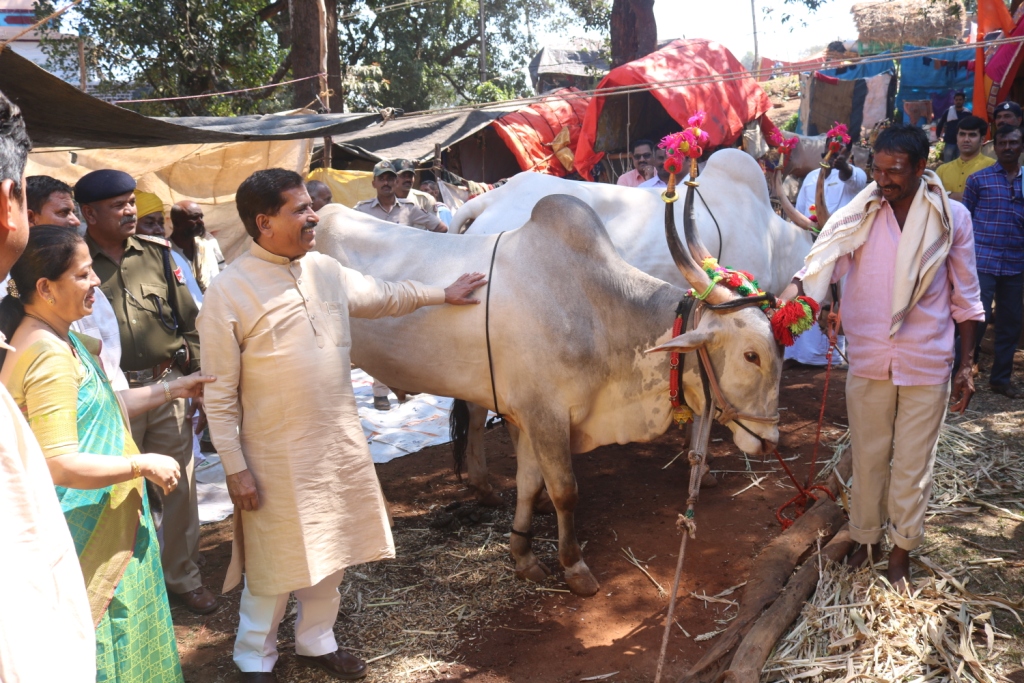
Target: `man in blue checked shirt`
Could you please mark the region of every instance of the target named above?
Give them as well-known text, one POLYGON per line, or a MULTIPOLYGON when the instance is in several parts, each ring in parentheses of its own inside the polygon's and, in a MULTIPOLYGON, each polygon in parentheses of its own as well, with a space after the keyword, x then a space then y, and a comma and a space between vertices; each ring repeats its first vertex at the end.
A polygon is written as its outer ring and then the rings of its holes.
POLYGON ((979 344, 988 323, 995 322, 994 358, 989 381, 993 391, 1015 399, 1024 395, 1011 385, 1014 355, 1021 332, 1024 313, 1024 196, 1019 158, 1024 147, 1021 128, 1001 124, 995 131, 994 146, 998 163, 968 176, 962 202, 972 214, 977 267, 986 319, 980 327, 977 337, 979 344), (991 309, 995 300, 995 316, 991 309))

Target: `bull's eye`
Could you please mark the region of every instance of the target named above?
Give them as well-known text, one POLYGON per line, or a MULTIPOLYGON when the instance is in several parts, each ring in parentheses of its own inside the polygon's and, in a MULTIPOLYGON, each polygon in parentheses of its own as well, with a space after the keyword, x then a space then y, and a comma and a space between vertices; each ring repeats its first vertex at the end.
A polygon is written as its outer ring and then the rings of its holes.
POLYGON ((746 361, 754 364, 760 367, 761 363, 760 358, 758 354, 754 352, 749 351, 744 353, 744 357, 746 361))

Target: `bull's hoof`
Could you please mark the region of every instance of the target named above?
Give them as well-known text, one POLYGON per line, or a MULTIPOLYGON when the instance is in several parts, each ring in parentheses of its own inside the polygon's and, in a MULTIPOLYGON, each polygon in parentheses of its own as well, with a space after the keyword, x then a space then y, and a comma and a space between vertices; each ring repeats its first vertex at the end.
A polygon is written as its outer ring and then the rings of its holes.
POLYGON ((565 570, 565 579, 572 593, 580 596, 587 597, 592 596, 598 592, 600 585, 587 566, 581 559, 580 561, 565 570))
POLYGON ((546 489, 542 489, 534 506, 534 511, 539 514, 556 514, 556 509, 546 489))
POLYGON ((516 569, 516 574, 517 578, 537 583, 542 583, 552 572, 542 563, 539 561, 523 570, 516 569))
POLYGON ((484 492, 479 489, 475 490, 475 497, 478 504, 485 507, 495 508, 503 506, 504 502, 500 496, 492 490, 484 492))
POLYGON ((709 467, 704 473, 701 478, 701 487, 704 488, 708 488, 708 489, 717 487, 719 482, 715 476, 711 472, 709 467))

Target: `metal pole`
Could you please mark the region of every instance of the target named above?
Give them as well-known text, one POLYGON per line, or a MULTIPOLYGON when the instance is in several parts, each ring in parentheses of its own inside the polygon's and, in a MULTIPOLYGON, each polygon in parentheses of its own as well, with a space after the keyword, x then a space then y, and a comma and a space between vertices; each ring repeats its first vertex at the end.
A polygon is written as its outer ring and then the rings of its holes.
POLYGON ((751 0, 752 15, 754 48, 753 55, 753 61, 751 65, 751 71, 754 75, 755 80, 758 80, 760 68, 759 54, 757 38, 756 5, 756 0, 751 0))
POLYGON ((480 55, 479 66, 481 83, 487 82, 486 40, 485 33, 485 21, 484 0, 479 0, 479 27, 480 55))

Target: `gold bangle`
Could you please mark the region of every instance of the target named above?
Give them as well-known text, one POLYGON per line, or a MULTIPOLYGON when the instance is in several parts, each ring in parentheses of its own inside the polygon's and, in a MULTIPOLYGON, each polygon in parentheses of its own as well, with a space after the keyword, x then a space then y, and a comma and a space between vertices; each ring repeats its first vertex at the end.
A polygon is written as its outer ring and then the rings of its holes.
POLYGON ((142 476, 140 467, 134 457, 129 459, 132 469, 132 479, 137 479, 142 476))
POLYGON ((171 402, 173 399, 173 397, 169 384, 166 380, 162 380, 161 382, 163 386, 164 390, 165 398, 165 402, 171 402))

